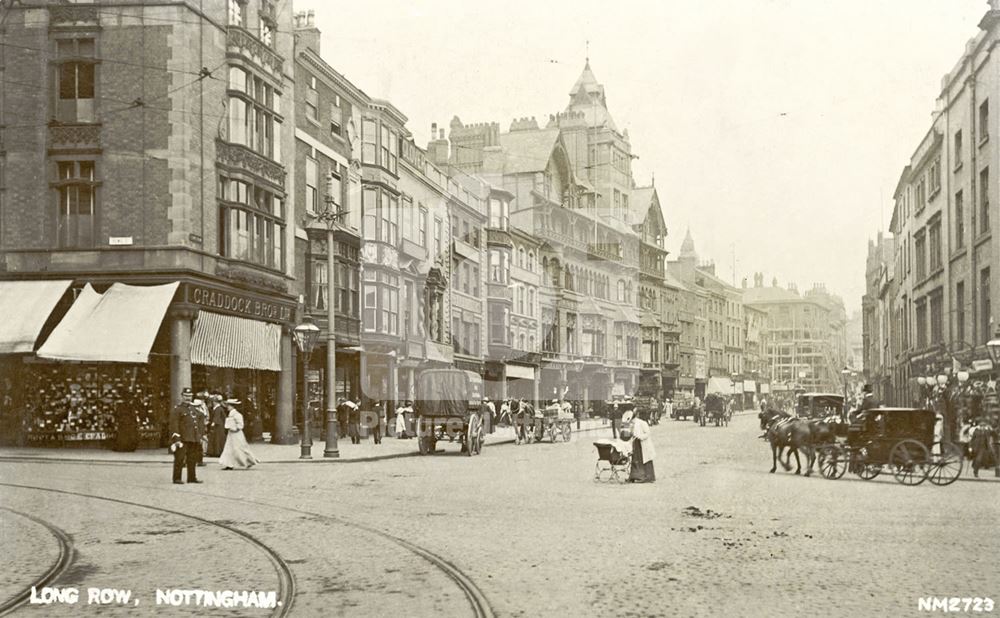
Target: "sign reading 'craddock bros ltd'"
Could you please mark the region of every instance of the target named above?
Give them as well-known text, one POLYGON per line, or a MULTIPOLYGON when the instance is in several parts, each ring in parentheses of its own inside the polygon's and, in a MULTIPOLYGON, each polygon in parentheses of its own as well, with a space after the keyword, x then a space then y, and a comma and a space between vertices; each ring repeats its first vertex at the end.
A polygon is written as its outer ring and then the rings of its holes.
POLYGON ((200 307, 217 312, 230 314, 255 319, 277 322, 288 322, 292 315, 292 306, 277 303, 253 294, 224 291, 201 285, 189 284, 187 291, 187 300, 200 307))

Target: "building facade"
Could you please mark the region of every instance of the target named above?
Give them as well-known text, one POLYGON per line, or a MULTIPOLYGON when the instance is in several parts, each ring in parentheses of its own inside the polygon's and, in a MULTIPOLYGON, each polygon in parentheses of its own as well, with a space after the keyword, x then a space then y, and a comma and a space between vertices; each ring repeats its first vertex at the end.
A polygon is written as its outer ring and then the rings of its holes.
POLYGON ((295 180, 287 168, 294 157, 291 12, 286 2, 214 2, 200 11, 185 2, 114 4, 36 3, 6 7, 0 102, 0 278, 10 294, 39 282, 68 282, 56 305, 43 304, 50 324, 1 359, 8 382, 48 384, 34 394, 16 393, 18 408, 40 416, 22 422, 31 440, 91 442, 113 430, 105 400, 133 401, 142 412, 144 427, 153 435, 183 387, 220 389, 244 399, 247 414, 280 442, 291 434, 294 368, 290 330, 296 319, 294 228, 290 206, 295 180), (96 332, 97 319, 121 326, 118 335, 89 345, 80 333, 96 332), (90 394, 67 409, 54 401, 69 390, 90 394), (144 315, 140 329, 115 319, 144 315), (249 340, 250 346, 227 346, 233 340, 249 340), (84 316, 87 302, 101 307, 84 316))

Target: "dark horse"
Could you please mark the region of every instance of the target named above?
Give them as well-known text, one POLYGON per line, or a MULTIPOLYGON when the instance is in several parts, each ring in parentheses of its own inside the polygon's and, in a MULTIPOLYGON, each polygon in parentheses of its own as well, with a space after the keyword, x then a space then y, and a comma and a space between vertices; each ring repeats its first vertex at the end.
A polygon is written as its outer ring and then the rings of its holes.
POLYGON ((759 414, 761 428, 765 430, 764 437, 770 442, 772 453, 772 467, 769 472, 774 473, 779 462, 787 472, 791 469, 790 462, 793 453, 796 458, 796 474, 801 474, 801 462, 799 452, 805 453, 807 460, 807 468, 805 476, 810 476, 815 457, 814 444, 821 440, 825 440, 827 435, 832 435, 832 428, 815 426, 813 422, 803 419, 792 417, 786 413, 770 410, 759 414), (783 461, 780 454, 786 447, 788 450, 783 461))
POLYGON ((978 478, 979 469, 992 467, 996 466, 996 459, 997 430, 987 425, 978 425, 972 429, 969 447, 971 457, 974 476, 978 478))

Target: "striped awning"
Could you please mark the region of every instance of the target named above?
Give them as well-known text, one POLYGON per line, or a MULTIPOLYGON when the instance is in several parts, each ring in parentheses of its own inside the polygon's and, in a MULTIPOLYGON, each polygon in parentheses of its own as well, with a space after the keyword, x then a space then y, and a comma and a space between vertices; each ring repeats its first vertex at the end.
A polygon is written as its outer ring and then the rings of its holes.
POLYGON ((196 364, 219 367, 281 371, 280 353, 281 333, 281 325, 233 316, 214 313, 202 310, 195 321, 191 342, 190 356, 192 364, 196 364))
POLYGON ((99 294, 88 283, 84 288, 66 314, 37 352, 37 357, 57 360, 98 362, 146 363, 156 335, 179 284, 175 282, 156 286, 137 286, 115 283, 103 294, 99 294))
POLYGON ((54 280, 50 281, 0 281, 0 316, 4 316, 0 323, 0 354, 31 353, 39 333, 55 307, 73 281, 70 280, 54 280))

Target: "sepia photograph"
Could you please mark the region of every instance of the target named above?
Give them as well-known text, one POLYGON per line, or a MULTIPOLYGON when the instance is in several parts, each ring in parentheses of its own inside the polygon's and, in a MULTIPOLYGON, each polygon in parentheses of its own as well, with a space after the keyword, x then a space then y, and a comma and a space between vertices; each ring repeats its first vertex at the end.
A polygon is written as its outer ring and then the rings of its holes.
POLYGON ((1000 0, 633 0, 506 0, 0 0, 0 617, 734 617, 1000 615, 1000 390, 1000 140, 1000 0))

